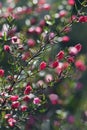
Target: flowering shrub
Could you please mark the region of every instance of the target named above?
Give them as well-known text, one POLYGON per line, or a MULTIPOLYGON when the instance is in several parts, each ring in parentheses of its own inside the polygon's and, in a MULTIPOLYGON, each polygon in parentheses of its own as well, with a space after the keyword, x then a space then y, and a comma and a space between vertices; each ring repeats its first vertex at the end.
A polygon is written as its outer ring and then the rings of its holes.
POLYGON ((1 16, 0 25, 0 56, 1 54, 0 63, 0 130, 6 129, 22 130, 42 130, 44 129, 51 130, 51 126, 53 130, 63 129, 61 130, 72 129, 74 124, 76 130, 78 125, 83 126, 83 121, 79 119, 76 125, 76 119, 73 111, 73 107, 70 100, 75 100, 77 90, 81 90, 82 84, 78 82, 82 75, 82 72, 86 71, 85 56, 80 56, 82 48, 82 44, 78 43, 78 42, 74 45, 69 45, 70 40, 69 33, 72 29, 72 25, 76 23, 83 23, 87 22, 87 17, 83 11, 86 7, 86 1, 82 2, 80 8, 74 16, 71 11, 73 7, 76 8, 77 4, 74 0, 64 0, 57 2, 52 5, 45 0, 32 0, 28 1, 12 0, 6 0, 5 3, 3 2, 0 3, 0 18, 1 16))

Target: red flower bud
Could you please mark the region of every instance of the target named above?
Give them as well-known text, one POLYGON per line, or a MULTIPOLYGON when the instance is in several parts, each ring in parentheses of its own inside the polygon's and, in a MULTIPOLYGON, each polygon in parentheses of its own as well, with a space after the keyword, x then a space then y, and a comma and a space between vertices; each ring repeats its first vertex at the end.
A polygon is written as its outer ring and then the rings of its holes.
POLYGON ((83 23, 86 22, 87 22, 87 16, 80 16, 79 18, 79 22, 83 23))
POLYGON ((74 57, 68 57, 67 61, 70 63, 74 63, 74 57))
POLYGON ((30 93, 32 89, 33 88, 29 85, 25 88, 24 93, 25 95, 26 93, 26 95, 30 93))
POLYGON ((0 77, 3 77, 4 75, 4 70, 2 69, 0 69, 0 77))
POLYGON ((27 110, 27 106, 26 105, 22 105, 21 108, 22 113, 23 112, 27 110))
POLYGON ((30 99, 31 98, 27 95, 26 94, 23 98, 23 102, 24 101, 28 102, 30 99))
POLYGON ((80 52, 82 48, 82 45, 79 43, 75 45, 75 49, 76 48, 78 52, 80 52))
POLYGON ((28 43, 29 47, 31 47, 35 46, 36 43, 35 42, 33 39, 29 39, 27 45, 28 43))
POLYGON ((53 76, 51 74, 47 74, 45 77, 46 84, 47 83, 48 83, 52 81, 53 81, 53 76))
POLYGON ((57 58, 60 60, 64 58, 64 51, 61 50, 57 55, 57 58))
POLYGON ((16 101, 12 103, 12 108, 14 109, 19 108, 20 104, 19 101, 16 101))
POLYGON ((62 10, 59 12, 59 16, 62 17, 66 16, 67 14, 68 13, 64 10, 62 10))
POLYGON ((42 61, 40 64, 40 68, 39 66, 40 70, 44 70, 46 68, 47 64, 46 62, 42 61))
POLYGON ((52 67, 55 68, 58 66, 58 61, 54 61, 52 64, 52 67))

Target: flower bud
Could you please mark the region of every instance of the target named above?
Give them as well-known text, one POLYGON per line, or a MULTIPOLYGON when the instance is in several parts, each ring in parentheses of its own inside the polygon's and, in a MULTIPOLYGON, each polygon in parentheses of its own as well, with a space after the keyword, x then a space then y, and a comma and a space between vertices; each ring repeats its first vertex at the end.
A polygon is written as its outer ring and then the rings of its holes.
POLYGON ((27 110, 27 106, 26 105, 22 105, 21 108, 22 113, 23 112, 27 110))
POLYGON ((33 39, 29 39, 27 43, 29 47, 34 47, 36 43, 35 42, 33 39))
POLYGON ((19 101, 16 101, 12 103, 12 108, 14 109, 19 108, 20 104, 19 101))
POLYGON ((57 55, 57 57, 60 61, 61 60, 64 58, 64 51, 61 50, 57 55))
POLYGON ((34 97, 33 103, 37 105, 41 103, 41 101, 37 96, 35 99, 34 97))
POLYGON ((30 93, 32 89, 33 88, 29 85, 27 86, 26 87, 24 91, 24 95, 25 93, 26 95, 30 93))
POLYGON ((46 62, 42 61, 40 64, 39 68, 41 69, 39 70, 44 70, 46 68, 47 64, 46 62))
POLYGON ((0 77, 3 77, 4 75, 4 70, 2 69, 0 69, 0 77))
POLYGON ((10 98, 11 101, 17 101, 19 97, 18 95, 12 95, 10 98))

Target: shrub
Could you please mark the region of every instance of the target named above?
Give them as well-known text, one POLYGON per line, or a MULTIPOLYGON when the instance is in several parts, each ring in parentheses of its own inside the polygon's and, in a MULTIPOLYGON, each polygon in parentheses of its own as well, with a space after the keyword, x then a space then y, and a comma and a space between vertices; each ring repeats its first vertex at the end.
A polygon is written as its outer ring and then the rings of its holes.
POLYGON ((83 126, 82 118, 76 121, 77 116, 74 114, 74 110, 73 106, 77 103, 75 99, 78 93, 78 90, 82 88, 82 84, 78 82, 82 75, 82 71, 86 71, 85 56, 80 54, 83 45, 77 42, 76 45, 68 45, 71 39, 68 35, 72 28, 73 24, 83 23, 87 22, 87 17, 83 11, 86 7, 86 1, 82 2, 79 11, 77 8, 77 3, 73 0, 69 0, 67 1, 63 0, 52 4, 48 3, 44 0, 33 0, 27 1, 11 0, 7 0, 6 3, 2 2, 0 4, 0 14, 1 18, 0 23, 1 27, 0 36, 0 56, 1 54, 0 63, 0 130, 6 129, 23 130, 41 130, 45 129, 50 130, 62 129, 63 130, 81 127, 83 126), (74 7, 76 10, 76 15, 72 14, 72 10, 74 7), (74 102, 74 105, 71 104, 74 102))

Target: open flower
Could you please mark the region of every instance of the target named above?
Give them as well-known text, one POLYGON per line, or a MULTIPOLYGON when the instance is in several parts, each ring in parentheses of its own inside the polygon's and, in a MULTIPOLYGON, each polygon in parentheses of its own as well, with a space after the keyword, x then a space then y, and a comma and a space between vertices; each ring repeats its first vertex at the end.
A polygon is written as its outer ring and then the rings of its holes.
POLYGON ((37 96, 36 98, 34 98, 33 102, 34 104, 38 105, 42 102, 41 101, 37 96))
POLYGON ((9 126, 12 127, 15 125, 16 121, 14 118, 9 118, 8 121, 9 126))

